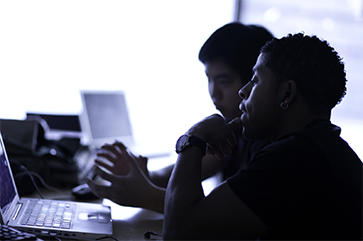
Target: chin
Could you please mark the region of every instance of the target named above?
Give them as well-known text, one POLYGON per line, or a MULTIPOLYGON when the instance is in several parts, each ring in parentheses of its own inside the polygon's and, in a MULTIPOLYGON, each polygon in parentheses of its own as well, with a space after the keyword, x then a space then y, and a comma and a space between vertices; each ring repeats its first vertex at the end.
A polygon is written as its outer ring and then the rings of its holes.
POLYGON ((246 139, 252 139, 250 136, 248 132, 246 132, 246 130, 244 126, 243 127, 242 132, 242 136, 246 139))
POLYGON ((245 135, 246 134, 243 134, 243 138, 247 139, 248 140, 254 140, 254 139, 250 137, 245 135))
POLYGON ((257 136, 254 134, 257 134, 252 131, 251 133, 251 130, 253 130, 253 127, 252 129, 250 128, 246 128, 245 124, 244 124, 245 122, 243 120, 242 118, 242 126, 243 126, 242 130, 242 134, 245 139, 254 140, 260 139, 255 137, 257 136))
POLYGON ((222 112, 223 117, 227 120, 232 120, 236 118, 240 118, 241 117, 241 113, 235 114, 237 113, 231 114, 226 114, 225 116, 222 112))

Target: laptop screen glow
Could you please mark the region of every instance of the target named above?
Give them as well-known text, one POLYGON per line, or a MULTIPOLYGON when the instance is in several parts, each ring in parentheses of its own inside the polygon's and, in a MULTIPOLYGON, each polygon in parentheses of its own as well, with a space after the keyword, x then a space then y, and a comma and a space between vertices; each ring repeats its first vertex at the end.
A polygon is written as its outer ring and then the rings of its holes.
MULTIPOLYGON (((6 215, 13 201, 16 196, 16 191, 13 184, 13 178, 12 178, 9 164, 7 158, 3 142, 0 140, 0 175, 0 190, 1 196, 0 201, 1 209, 1 213, 4 217, 6 215)), ((0 138, 1 139, 1 135, 0 138)))
POLYGON ((106 142, 113 143, 116 139, 122 141, 132 139, 131 125, 127 108, 125 96, 122 91, 81 91, 84 110, 83 111, 83 117, 81 117, 81 122, 82 130, 86 138, 88 138, 90 142, 98 147, 106 142))

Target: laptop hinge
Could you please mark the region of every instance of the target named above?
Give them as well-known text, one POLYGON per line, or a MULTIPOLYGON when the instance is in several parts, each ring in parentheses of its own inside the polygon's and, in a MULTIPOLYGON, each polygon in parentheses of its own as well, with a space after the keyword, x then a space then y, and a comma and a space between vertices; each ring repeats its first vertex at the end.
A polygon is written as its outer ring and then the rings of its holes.
POLYGON ((16 211, 13 217, 13 219, 14 221, 17 217, 23 204, 22 203, 18 203, 17 206, 16 211))

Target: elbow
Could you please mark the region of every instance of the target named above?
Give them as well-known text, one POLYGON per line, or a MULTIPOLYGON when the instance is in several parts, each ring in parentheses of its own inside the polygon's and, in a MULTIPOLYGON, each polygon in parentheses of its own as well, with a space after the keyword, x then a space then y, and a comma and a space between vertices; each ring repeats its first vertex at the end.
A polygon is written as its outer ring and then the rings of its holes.
POLYGON ((173 231, 164 229, 163 232, 163 240, 190 240, 191 238, 191 236, 187 233, 180 231, 182 230, 173 231))
POLYGON ((179 231, 180 233, 180 229, 173 224, 175 222, 169 222, 168 219, 164 219, 163 228, 163 240, 174 240, 181 239, 180 236, 179 231))
POLYGON ((163 240, 177 240, 177 238, 169 231, 163 230, 163 240))
POLYGON ((188 221, 184 219, 182 220, 175 221, 175 218, 174 220, 169 222, 168 219, 164 219, 163 230, 163 239, 166 240, 184 240, 199 239, 200 234, 199 232, 198 225, 194 222, 191 220, 188 221))
POLYGON ((188 225, 188 222, 182 222, 178 219, 172 219, 170 220, 167 218, 164 219, 163 228, 163 239, 166 240, 184 240, 191 239, 190 232, 188 225))

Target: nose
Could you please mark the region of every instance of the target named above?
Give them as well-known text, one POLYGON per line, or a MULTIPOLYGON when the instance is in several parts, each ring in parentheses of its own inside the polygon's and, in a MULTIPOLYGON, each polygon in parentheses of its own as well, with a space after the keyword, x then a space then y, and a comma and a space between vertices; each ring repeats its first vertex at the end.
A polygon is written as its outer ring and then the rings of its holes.
POLYGON ((249 82, 241 88, 238 93, 241 98, 243 99, 247 99, 249 95, 249 91, 250 93, 249 89, 250 89, 249 87, 251 82, 249 82))
POLYGON ((217 85, 212 81, 210 81, 209 84, 209 93, 211 98, 214 99, 218 99, 220 98, 221 94, 217 85))

